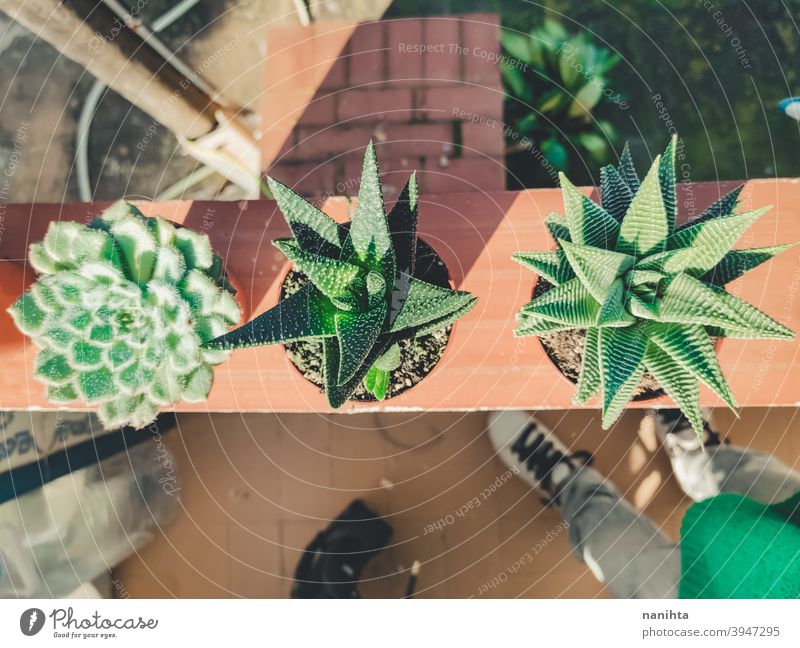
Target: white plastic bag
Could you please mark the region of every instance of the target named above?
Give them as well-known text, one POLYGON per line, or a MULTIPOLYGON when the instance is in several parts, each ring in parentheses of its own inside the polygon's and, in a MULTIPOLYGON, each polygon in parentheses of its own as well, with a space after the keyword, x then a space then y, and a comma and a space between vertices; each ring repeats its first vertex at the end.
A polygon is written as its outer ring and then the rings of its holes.
POLYGON ((173 516, 178 508, 178 489, 173 457, 162 443, 148 439, 119 454, 55 480, 37 490, 0 505, 0 597, 48 598, 65 596, 81 585, 104 573, 152 539, 173 516))

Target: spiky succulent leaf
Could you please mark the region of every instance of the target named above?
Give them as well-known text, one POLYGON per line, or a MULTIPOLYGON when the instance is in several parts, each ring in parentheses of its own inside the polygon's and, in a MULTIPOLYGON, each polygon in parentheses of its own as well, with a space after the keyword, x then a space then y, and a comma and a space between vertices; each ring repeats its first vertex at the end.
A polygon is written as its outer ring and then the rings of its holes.
POLYGON ((624 217, 621 225, 617 250, 641 258, 664 249, 670 228, 666 207, 663 198, 659 178, 661 156, 657 156, 624 217))
POLYGON ((400 194, 388 217, 388 222, 395 254, 398 272, 410 276, 414 276, 417 244, 418 190, 416 178, 416 172, 413 172, 400 194))
POLYGON ((356 208, 345 245, 345 254, 349 257, 351 248, 360 262, 370 269, 379 271, 391 286, 396 274, 397 268, 391 232, 385 210, 381 187, 377 156, 372 142, 370 142, 365 153, 361 181, 356 208))
POLYGON ((625 297, 625 285, 622 279, 618 278, 613 283, 608 296, 601 305, 595 323, 596 327, 617 327, 630 326, 636 322, 636 318, 626 310, 625 297))
POLYGON ((366 151, 356 211, 349 227, 340 225, 276 181, 270 179, 270 186, 295 238, 274 241, 310 283, 249 323, 207 342, 206 349, 232 349, 298 340, 317 340, 322 341, 325 391, 330 405, 335 408, 344 404, 363 380, 366 389, 380 399, 384 398, 390 385, 390 360, 399 349, 397 342, 443 329, 470 310, 476 301, 471 294, 430 284, 415 276, 417 253, 416 229, 419 200, 415 175, 411 176, 388 217, 384 208, 377 158, 371 142, 366 151))
POLYGON ((364 379, 364 384, 367 391, 372 394, 379 400, 385 399, 390 384, 391 372, 400 366, 402 358, 400 349, 398 344, 392 344, 387 351, 380 356, 374 363, 367 373, 364 379))
POLYGON ((308 252, 301 248, 297 242, 291 239, 278 239, 272 243, 291 260, 295 268, 304 273, 319 290, 341 308, 347 310, 354 310, 366 296, 364 293, 365 283, 358 284, 358 289, 354 289, 357 277, 363 278, 366 273, 361 267, 336 258, 331 258, 308 252))
POLYGON ((679 326, 657 322, 646 324, 643 330, 647 337, 676 361, 708 386, 732 409, 736 409, 736 403, 719 365, 712 341, 703 327, 698 324, 686 324, 679 326))
POLYGON ((583 363, 574 399, 582 404, 602 387, 603 421, 606 428, 617 419, 647 369, 684 411, 696 430, 701 429, 697 383, 702 380, 732 408, 736 404, 718 363, 711 337, 789 339, 794 333, 753 306, 724 290, 723 286, 789 247, 784 245, 740 250, 731 249, 738 239, 769 208, 763 208, 740 214, 735 213, 741 186, 718 200, 694 221, 677 228, 677 198, 674 166, 678 139, 673 136, 664 154, 656 158, 643 182, 638 179, 627 144, 617 168, 607 167, 602 171, 602 207, 582 196, 564 177, 562 181, 566 219, 549 213, 545 221, 558 246, 553 252, 516 253, 514 257, 554 286, 523 307, 515 335, 543 335, 577 328, 586 330, 583 363), (608 234, 617 223, 618 236, 608 234))
POLYGON ((474 305, 475 299, 470 293, 440 287, 416 278, 410 278, 408 293, 401 310, 388 328, 389 332, 398 332, 411 328, 419 327, 433 320, 439 320, 459 311, 464 307, 474 305))
POLYGON ((335 316, 336 330, 336 336, 339 342, 339 365, 336 380, 337 384, 346 383, 356 372, 362 364, 373 347, 381 331, 387 315, 387 307, 385 301, 380 301, 376 307, 364 312, 358 312, 338 311, 335 316))
POLYGON ((598 345, 599 339, 599 329, 593 327, 587 329, 581 368, 573 399, 576 404, 583 404, 596 394, 601 387, 602 381, 600 370, 600 361, 598 345))
POLYGON ((649 344, 645 354, 644 363, 647 370, 656 379, 666 392, 684 413, 701 440, 703 432, 703 424, 699 400, 699 388, 698 381, 692 373, 677 362, 672 356, 656 345, 649 344))
POLYGON ((722 303, 736 316, 737 324, 726 326, 727 332, 723 335, 717 335, 721 337, 725 337, 749 339, 757 338, 776 339, 793 339, 794 333, 789 329, 745 301, 717 286, 705 284, 714 293, 718 300, 722 303))
POLYGON ((675 229, 680 230, 687 228, 705 221, 717 218, 721 216, 727 216, 733 213, 738 203, 738 198, 745 185, 740 185, 713 203, 697 217, 688 221, 675 229))
POLYGON ((632 397, 644 373, 643 359, 648 341, 639 327, 631 326, 623 328, 601 328, 598 332, 598 351, 603 393, 603 426, 607 428, 617 420, 632 397))
POLYGON ((562 248, 570 266, 592 296, 600 303, 604 303, 611 293, 615 280, 626 272, 637 261, 634 257, 617 252, 600 248, 575 244, 561 240, 562 248))
POLYGON ((631 203, 633 195, 628 185, 623 179, 618 170, 612 166, 606 166, 601 169, 601 205, 616 221, 621 222, 631 203))
POLYGON ((130 425, 141 427, 154 419, 160 407, 179 400, 202 401, 211 389, 212 365, 223 361, 228 354, 201 349, 201 344, 222 333, 241 318, 234 296, 205 272, 211 264, 210 244, 206 236, 182 229, 160 219, 144 217, 135 207, 118 201, 88 226, 66 222, 52 223, 43 241, 30 246, 41 276, 9 310, 17 326, 41 349, 35 360, 34 376, 46 384, 49 398, 61 404, 80 398, 97 406, 100 420, 107 427, 130 425))
POLYGON ((731 250, 712 268, 700 279, 718 286, 723 286, 762 264, 778 254, 792 247, 793 243, 773 246, 736 250, 731 250))
POLYGON ((548 291, 544 294, 523 307, 523 312, 545 319, 580 328, 590 327, 595 325, 600 308, 600 304, 595 300, 580 280, 575 278, 548 291))
POLYGON ((268 177, 268 185, 281 212, 286 220, 298 245, 309 253, 327 256, 332 258, 337 257, 341 247, 341 242, 346 235, 342 226, 312 204, 281 183, 268 177))
POLYGON ((519 325, 514 333, 518 337, 541 335, 573 329, 574 325, 549 320, 533 315, 522 313, 518 317, 519 325))
POLYGON ((569 227, 565 218, 562 216, 554 212, 550 212, 544 217, 544 222, 554 241, 565 240, 572 241, 571 237, 569 227))
MULTIPOLYGON (((515 253, 512 257, 514 260, 531 269, 538 274, 554 285, 558 285, 575 277, 575 273, 570 265, 568 260, 562 249, 552 251, 525 253, 515 253)), ((560 239, 561 242, 566 239, 560 239)))
POLYGON ((613 249, 620 231, 620 224, 601 207, 579 192, 562 172, 559 176, 561 183, 567 225, 570 233, 570 240, 575 243, 607 249, 613 249))
POLYGON ((666 218, 669 235, 674 231, 677 212, 676 211, 677 197, 675 175, 675 158, 677 146, 677 135, 673 134, 667 147, 661 157, 658 172, 660 190, 666 214, 666 218))
POLYGON ((337 310, 333 303, 312 284, 307 284, 298 291, 282 300, 279 304, 238 328, 210 340, 204 344, 205 348, 230 350, 305 339, 312 339, 335 336, 336 332, 335 317, 337 310))
POLYGON ((632 196, 638 192, 640 187, 640 181, 631 156, 629 144, 625 142, 618 169, 618 173, 627 185, 632 196))

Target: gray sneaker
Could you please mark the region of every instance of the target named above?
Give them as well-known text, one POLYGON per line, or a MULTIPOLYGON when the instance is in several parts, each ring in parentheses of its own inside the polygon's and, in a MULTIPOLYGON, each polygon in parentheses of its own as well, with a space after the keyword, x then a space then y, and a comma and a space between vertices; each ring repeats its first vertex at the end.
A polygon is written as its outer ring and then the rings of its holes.
POLYGON ((531 415, 525 412, 508 410, 489 413, 489 436, 497 454, 509 468, 529 484, 537 489, 547 503, 554 501, 560 487, 566 479, 570 477, 580 465, 591 463, 591 454, 585 451, 570 452, 554 433, 531 415))
POLYGON ((704 425, 703 439, 699 438, 688 420, 679 409, 648 410, 647 416, 652 420, 655 432, 669 456, 673 471, 683 491, 696 501, 719 494, 719 480, 713 476, 710 455, 713 449, 728 441, 722 441, 719 434, 710 426, 711 409, 704 408, 702 414, 704 425))

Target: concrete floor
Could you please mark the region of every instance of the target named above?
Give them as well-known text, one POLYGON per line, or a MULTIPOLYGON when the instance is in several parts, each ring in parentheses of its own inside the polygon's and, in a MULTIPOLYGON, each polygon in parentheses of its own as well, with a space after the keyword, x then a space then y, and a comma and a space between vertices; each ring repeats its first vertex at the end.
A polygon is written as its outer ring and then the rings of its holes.
MULTIPOLYGON (((131 597, 286 597, 303 547, 356 497, 361 497, 395 528, 389 548, 367 565, 361 590, 365 597, 402 597, 409 568, 415 559, 422 563, 417 592, 420 597, 606 597, 607 593, 585 566, 572 557, 557 509, 544 507, 537 494, 515 476, 485 497, 480 495, 508 470, 494 454, 485 432, 486 413, 376 415, 185 415, 166 441, 176 456, 181 483, 182 513, 158 538, 118 568, 118 578, 131 597), (477 497, 481 504, 468 506, 477 497)), ((680 521, 689 503, 672 476, 668 460, 648 427, 642 425, 642 412, 629 411, 609 433, 600 430, 598 413, 590 411, 552 412, 540 414, 573 449, 585 448, 595 453, 595 464, 639 510, 651 517, 667 536, 677 539, 680 521)), ((795 409, 746 409, 737 421, 728 411, 715 413, 716 427, 737 444, 771 452, 799 470, 800 444, 795 409)))

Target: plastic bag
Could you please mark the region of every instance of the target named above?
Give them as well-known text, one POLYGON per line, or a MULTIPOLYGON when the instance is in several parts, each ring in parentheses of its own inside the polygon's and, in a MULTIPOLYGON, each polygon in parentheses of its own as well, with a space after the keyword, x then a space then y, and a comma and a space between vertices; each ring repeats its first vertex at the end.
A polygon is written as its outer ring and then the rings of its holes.
POLYGON ((162 442, 148 439, 124 452, 55 480, 37 490, 0 505, 0 597, 44 598, 65 596, 81 585, 104 573, 151 540, 174 515, 179 505, 177 482, 173 457, 162 442))

